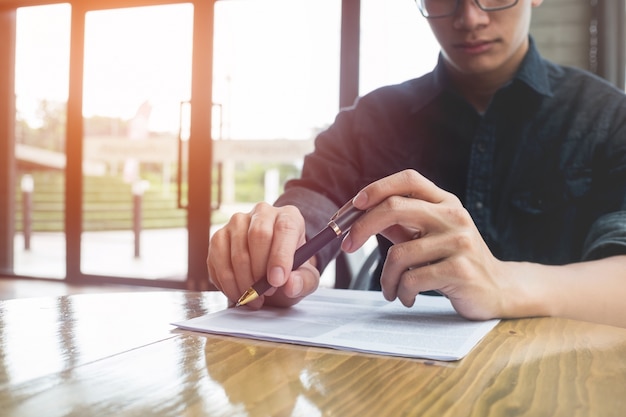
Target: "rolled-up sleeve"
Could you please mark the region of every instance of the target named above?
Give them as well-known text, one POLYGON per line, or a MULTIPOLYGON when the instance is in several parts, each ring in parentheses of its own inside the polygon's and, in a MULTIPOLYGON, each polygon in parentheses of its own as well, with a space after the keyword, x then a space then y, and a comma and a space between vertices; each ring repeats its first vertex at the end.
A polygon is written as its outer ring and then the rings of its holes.
POLYGON ((626 254, 626 211, 620 211, 607 214, 601 217, 595 221, 590 230, 584 245, 583 260, 590 260, 599 259, 615 255, 626 254))

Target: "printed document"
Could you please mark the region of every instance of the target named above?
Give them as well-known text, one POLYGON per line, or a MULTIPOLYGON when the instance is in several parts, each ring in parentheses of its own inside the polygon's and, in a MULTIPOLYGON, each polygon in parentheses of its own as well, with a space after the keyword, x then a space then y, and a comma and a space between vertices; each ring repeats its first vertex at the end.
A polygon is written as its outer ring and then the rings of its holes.
POLYGON ((319 346, 377 354, 448 361, 461 359, 497 324, 499 320, 479 321, 468 321, 456 313, 448 299, 440 296, 418 295, 414 306, 410 308, 403 306, 399 301, 389 302, 384 299, 381 292, 321 288, 291 308, 264 307, 256 311, 244 307, 232 308, 173 324, 183 329, 225 335, 314 346, 319 346))

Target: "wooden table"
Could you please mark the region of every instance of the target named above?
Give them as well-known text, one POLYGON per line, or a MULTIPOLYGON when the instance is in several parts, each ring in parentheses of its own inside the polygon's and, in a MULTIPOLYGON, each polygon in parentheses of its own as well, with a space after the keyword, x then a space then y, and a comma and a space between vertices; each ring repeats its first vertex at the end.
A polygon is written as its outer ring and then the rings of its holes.
POLYGON ((429 416, 551 416, 626 416, 626 329, 551 318, 503 321, 463 360, 449 363, 379 356, 210 335, 178 330, 169 323, 226 308, 226 301, 219 293, 167 292, 87 294, 50 298, 23 299, 0 302, 0 416, 29 416, 331 416, 346 417, 429 416))

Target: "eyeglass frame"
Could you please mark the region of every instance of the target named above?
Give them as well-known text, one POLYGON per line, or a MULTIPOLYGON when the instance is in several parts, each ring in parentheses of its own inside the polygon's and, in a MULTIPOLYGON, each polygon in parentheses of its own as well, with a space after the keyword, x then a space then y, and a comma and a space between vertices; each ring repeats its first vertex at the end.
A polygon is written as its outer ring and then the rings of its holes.
MULTIPOLYGON (((428 19, 434 19, 447 17, 455 15, 458 11, 461 0, 455 0, 455 6, 451 13, 440 15, 433 16, 425 14, 424 8, 422 6, 424 0, 415 0, 417 6, 422 16, 428 19)), ((504 10, 516 6, 519 2, 519 0, 514 0, 510 5, 497 7, 486 7, 481 4, 479 0, 473 0, 479 9, 486 12, 490 12, 504 10)))

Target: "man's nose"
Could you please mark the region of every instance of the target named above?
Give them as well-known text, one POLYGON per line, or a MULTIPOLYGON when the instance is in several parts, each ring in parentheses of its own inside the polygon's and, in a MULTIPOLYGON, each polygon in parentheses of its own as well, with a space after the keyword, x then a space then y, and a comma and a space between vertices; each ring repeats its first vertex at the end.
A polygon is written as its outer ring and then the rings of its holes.
POLYGON ((472 29, 478 26, 486 24, 489 20, 489 13, 481 9, 476 1, 477 0, 459 0, 459 5, 454 16, 454 24, 457 29, 472 29))

